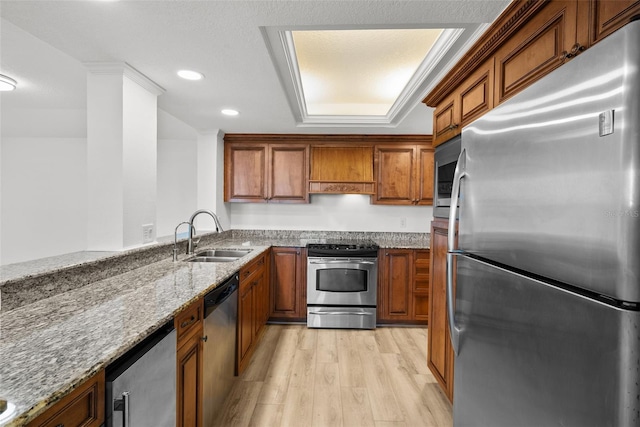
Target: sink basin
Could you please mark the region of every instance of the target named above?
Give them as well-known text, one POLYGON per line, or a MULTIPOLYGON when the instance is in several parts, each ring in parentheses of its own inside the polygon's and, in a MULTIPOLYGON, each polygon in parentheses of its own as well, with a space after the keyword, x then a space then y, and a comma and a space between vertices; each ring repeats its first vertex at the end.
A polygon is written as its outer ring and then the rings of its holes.
POLYGON ((187 262, 231 262, 236 260, 240 258, 238 257, 217 257, 199 256, 195 256, 184 260, 187 262))
POLYGON ((199 252, 194 256, 189 258, 185 259, 186 262, 231 262, 243 257, 248 254, 252 251, 251 249, 245 250, 216 249, 215 249, 213 250, 207 250, 199 252))
POLYGON ((224 249, 215 249, 209 250, 199 252, 195 255, 198 257, 213 257, 234 258, 240 258, 250 253, 251 249, 244 250, 224 249))

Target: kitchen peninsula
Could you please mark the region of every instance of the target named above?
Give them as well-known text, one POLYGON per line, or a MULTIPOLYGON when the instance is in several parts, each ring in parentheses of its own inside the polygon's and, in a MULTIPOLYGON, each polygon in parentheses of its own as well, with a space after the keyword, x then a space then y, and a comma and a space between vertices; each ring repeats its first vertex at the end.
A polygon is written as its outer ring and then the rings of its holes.
POLYGON ((372 233, 233 230, 204 236, 200 243, 202 249, 209 247, 253 249, 250 253, 236 261, 225 263, 183 263, 184 254, 177 263, 171 260, 171 244, 161 244, 116 255, 108 254, 105 259, 89 261, 69 268, 58 268, 54 276, 60 279, 64 288, 56 290, 54 282, 41 283, 37 292, 29 289, 19 292, 20 280, 36 285, 38 277, 44 277, 46 273, 0 282, 3 298, 0 314, 0 361, 0 397, 15 405, 14 414, 11 419, 3 420, 0 425, 13 426, 23 425, 33 420, 154 331, 166 323, 223 281, 272 247, 304 247, 308 242, 326 239, 364 237, 374 240, 382 248, 425 250, 429 248, 429 235, 421 233, 372 233), (86 283, 73 275, 73 271, 99 279, 86 283), (99 277, 102 268, 110 272, 110 277, 99 277), (74 289, 68 284, 76 281, 82 284, 74 289), (45 298, 38 299, 38 294, 45 294, 45 298), (5 295, 5 288, 13 290, 5 295))

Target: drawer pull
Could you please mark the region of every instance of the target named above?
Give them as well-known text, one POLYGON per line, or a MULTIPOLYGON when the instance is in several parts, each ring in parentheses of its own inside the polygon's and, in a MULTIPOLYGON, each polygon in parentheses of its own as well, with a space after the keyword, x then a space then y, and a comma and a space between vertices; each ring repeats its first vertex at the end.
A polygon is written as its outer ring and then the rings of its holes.
POLYGON ((192 315, 189 321, 185 321, 181 323, 181 328, 185 328, 189 326, 195 322, 196 318, 194 315, 192 315))

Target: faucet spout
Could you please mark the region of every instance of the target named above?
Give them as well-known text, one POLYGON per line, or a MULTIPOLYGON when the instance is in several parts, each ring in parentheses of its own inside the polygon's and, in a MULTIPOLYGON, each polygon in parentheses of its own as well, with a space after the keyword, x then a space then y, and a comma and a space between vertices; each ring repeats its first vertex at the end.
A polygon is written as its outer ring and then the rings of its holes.
POLYGON ((213 211, 204 209, 200 209, 193 213, 189 221, 189 235, 187 245, 187 254, 193 254, 195 247, 193 240, 194 234, 195 236, 194 230, 193 223, 195 219, 198 215, 203 213, 209 215, 213 218, 216 225, 216 231, 220 232, 224 231, 221 225, 217 216, 213 211))

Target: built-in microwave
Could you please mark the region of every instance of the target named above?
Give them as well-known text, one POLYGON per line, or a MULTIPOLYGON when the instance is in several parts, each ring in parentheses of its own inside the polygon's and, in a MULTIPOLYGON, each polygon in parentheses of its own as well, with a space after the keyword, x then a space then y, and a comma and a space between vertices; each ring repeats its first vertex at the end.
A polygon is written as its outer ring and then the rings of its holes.
POLYGON ((434 217, 448 218, 451 201, 451 196, 453 184, 453 180, 456 164, 461 151, 461 136, 459 135, 435 148, 434 188, 434 205, 433 213, 434 217))

